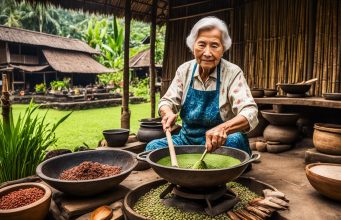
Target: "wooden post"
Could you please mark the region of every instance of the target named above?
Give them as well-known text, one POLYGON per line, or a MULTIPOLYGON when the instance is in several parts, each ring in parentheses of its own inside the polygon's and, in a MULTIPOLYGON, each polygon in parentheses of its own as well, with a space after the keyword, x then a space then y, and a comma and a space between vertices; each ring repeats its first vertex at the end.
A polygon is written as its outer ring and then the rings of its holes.
POLYGON ((150 65, 149 69, 150 81, 150 91, 151 111, 151 118, 155 118, 155 75, 156 77, 155 68, 155 50, 156 30, 156 21, 157 13, 156 15, 157 9, 157 0, 153 0, 152 4, 151 17, 150 39, 150 65))
POLYGON ((8 79, 7 74, 2 74, 2 94, 1 99, 2 109, 3 123, 8 125, 10 122, 10 114, 11 108, 8 89, 8 79))
POLYGON ((129 129, 130 127, 130 120, 129 99, 129 45, 130 33, 131 11, 131 0, 126 0, 125 3, 125 30, 124 51, 124 66, 123 87, 123 96, 122 100, 121 117, 121 127, 124 128, 129 129))

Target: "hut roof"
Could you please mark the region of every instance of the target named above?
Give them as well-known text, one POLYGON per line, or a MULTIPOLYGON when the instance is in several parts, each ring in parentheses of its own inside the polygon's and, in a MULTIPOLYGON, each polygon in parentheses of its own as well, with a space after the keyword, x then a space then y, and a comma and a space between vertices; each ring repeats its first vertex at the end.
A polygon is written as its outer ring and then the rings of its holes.
POLYGON ((67 51, 52 49, 43 49, 43 53, 47 61, 51 67, 55 70, 59 72, 66 73, 90 73, 94 74, 114 72, 113 70, 107 68, 96 61, 88 54, 80 52, 72 51, 67 51))
MULTIPOLYGON (((149 67, 150 65, 150 50, 149 48, 147 49, 142 51, 138 53, 129 60, 129 66, 130 68, 134 68, 149 67)), ((160 65, 156 65, 156 67, 160 67, 160 65)))
POLYGON ((0 41, 25 44, 30 45, 46 47, 52 48, 69 50, 82 52, 92 54, 99 54, 99 52, 80 40, 53 35, 22 29, 18 28, 14 28, 0 25, 0 41))
MULTIPOLYGON (((109 1, 105 0, 52 0, 27 0, 34 4, 38 3, 47 4, 51 4, 65 8, 78 10, 80 9, 92 13, 110 14, 114 15, 118 17, 124 17, 125 11, 125 0, 113 0, 109 1)), ((151 18, 151 12, 152 4, 153 0, 131 0, 131 8, 132 18, 137 20, 146 22, 150 22, 151 18)), ((162 23, 166 20, 168 13, 168 0, 158 0, 157 5, 157 23, 162 23)), ((15 0, 18 2, 25 1, 23 0, 15 0)))

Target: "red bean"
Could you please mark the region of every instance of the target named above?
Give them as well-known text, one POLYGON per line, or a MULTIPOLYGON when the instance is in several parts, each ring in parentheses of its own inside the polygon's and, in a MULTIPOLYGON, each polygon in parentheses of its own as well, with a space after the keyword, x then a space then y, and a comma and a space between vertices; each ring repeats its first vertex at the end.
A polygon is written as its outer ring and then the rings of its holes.
POLYGON ((67 170, 65 170, 60 174, 59 179, 66 180, 85 180, 94 179, 112 176, 121 173, 122 169, 121 167, 117 166, 113 166, 96 162, 88 161, 84 161, 86 162, 83 162, 79 165, 71 168, 67 170))
POLYGON ((9 193, 5 195, 0 198, 0 209, 12 209, 28 205, 38 200, 44 196, 44 191, 41 189, 36 187, 32 187, 30 188, 20 189, 9 193))

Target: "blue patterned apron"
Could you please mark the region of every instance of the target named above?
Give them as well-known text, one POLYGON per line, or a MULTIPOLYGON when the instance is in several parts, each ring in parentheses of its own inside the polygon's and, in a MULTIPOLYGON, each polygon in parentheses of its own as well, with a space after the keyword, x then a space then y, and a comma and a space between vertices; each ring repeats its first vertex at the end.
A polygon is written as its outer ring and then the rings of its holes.
MULTIPOLYGON (((173 135, 172 137, 174 145, 205 145, 206 139, 205 135, 206 131, 224 122, 221 118, 219 108, 220 77, 220 63, 217 67, 217 81, 216 90, 208 91, 197 90, 193 88, 193 84, 194 74, 197 67, 197 62, 194 66, 192 73, 191 80, 185 100, 185 101, 181 109, 180 116, 182 120, 182 128, 178 135, 173 135)), ((238 132, 228 135, 225 145, 226 146, 237 148, 251 154, 247 137, 244 133, 238 132)), ((153 140, 146 146, 146 150, 153 150, 163 148, 168 146, 166 138, 153 140)))

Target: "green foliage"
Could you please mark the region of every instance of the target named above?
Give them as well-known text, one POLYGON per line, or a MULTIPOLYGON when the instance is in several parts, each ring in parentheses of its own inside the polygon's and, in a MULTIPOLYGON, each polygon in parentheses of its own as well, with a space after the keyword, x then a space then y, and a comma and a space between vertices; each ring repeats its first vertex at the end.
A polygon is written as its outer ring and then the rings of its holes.
POLYGON ((50 82, 50 87, 51 85, 52 90, 57 91, 57 90, 59 91, 70 88, 70 80, 72 79, 67 77, 62 80, 64 81, 59 81, 57 80, 50 82))
POLYGON ((35 91, 38 92, 45 92, 46 90, 46 84, 44 83, 40 83, 42 84, 36 84, 35 87, 35 91))
POLYGON ((133 92, 134 96, 143 97, 149 100, 150 96, 149 89, 149 78, 146 78, 142 80, 134 79, 130 87, 130 91, 133 92))
POLYGON ((98 78, 100 83, 104 85, 110 85, 114 86, 114 89, 121 88, 123 81, 123 73, 122 71, 118 71, 120 72, 112 73, 101 74, 97 76, 98 78))
POLYGON ((39 106, 35 105, 31 101, 24 114, 20 114, 15 123, 12 113, 10 115, 10 124, 0 121, 0 178, 0 183, 25 177, 34 174, 37 166, 43 159, 45 150, 50 146, 56 143, 55 131, 58 126, 69 117, 70 113, 64 116, 54 124, 46 123, 45 120, 47 111, 42 118, 35 114, 39 106))

